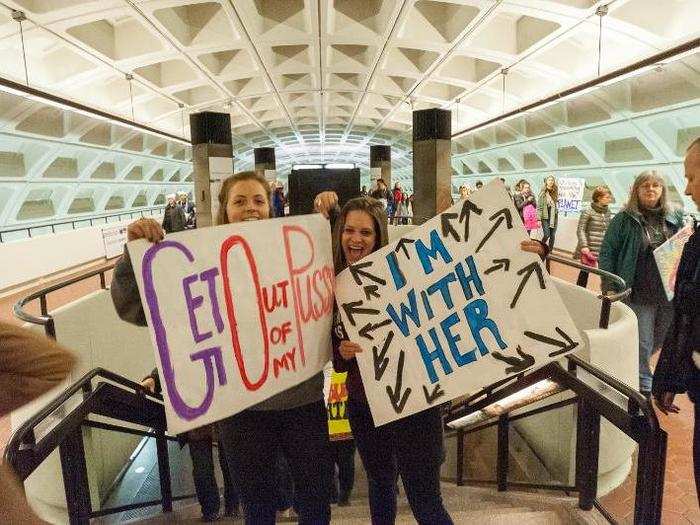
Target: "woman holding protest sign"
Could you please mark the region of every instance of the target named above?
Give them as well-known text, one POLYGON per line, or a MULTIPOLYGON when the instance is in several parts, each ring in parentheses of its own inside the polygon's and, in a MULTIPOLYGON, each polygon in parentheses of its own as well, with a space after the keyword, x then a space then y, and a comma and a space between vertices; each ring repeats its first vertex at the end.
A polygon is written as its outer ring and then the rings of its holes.
MULTIPOLYGON (((632 290, 627 303, 637 316, 639 336, 639 389, 642 394, 649 397, 652 384, 652 376, 649 364, 650 357, 663 341, 672 318, 673 310, 664 290, 659 271, 652 252, 678 231, 683 222, 682 211, 671 211, 668 201, 666 184, 662 176, 655 171, 646 171, 637 176, 632 186, 627 204, 611 221, 602 242, 599 263, 601 269, 619 275, 632 290)), ((613 284, 603 279, 601 289, 605 292, 612 290, 613 284)))
MULTIPOLYGON (((327 418, 323 392, 323 373, 319 372, 311 378, 252 407, 219 422, 219 438, 244 504, 245 524, 274 524, 276 516, 277 454, 283 455, 291 469, 300 524, 313 525, 330 523, 329 489, 331 472, 327 418)), ((272 218, 270 188, 263 176, 251 171, 238 173, 224 180, 218 197, 219 205, 218 225, 272 218)), ((145 326, 146 320, 127 251, 115 270, 111 293, 121 317, 145 326)), ((158 223, 149 219, 141 219, 128 227, 128 240, 144 238, 151 242, 158 242, 163 239, 163 232, 158 223)))

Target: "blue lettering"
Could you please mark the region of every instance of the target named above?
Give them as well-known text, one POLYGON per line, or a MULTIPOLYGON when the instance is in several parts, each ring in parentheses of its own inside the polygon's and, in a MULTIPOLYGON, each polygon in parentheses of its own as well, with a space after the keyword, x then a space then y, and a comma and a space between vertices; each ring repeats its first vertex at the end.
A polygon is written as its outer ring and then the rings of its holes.
POLYGON ((479 295, 483 295, 485 293, 484 288, 476 267, 473 256, 469 256, 465 260, 469 269, 469 275, 467 276, 461 263, 458 263, 455 268, 456 273, 463 290, 466 300, 468 301, 472 299, 474 295, 470 283, 473 283, 479 295))
POLYGON ((452 309, 454 306, 449 289, 449 283, 457 280, 453 272, 446 275, 431 285, 427 289, 427 294, 432 295, 439 290, 442 296, 443 301, 448 309, 452 309))
POLYGON ((464 310, 470 329, 473 338, 481 355, 484 356, 490 352, 481 338, 481 331, 485 329, 489 330, 502 350, 506 348, 507 344, 503 340, 496 324, 493 320, 488 318, 488 306, 485 300, 481 299, 477 299, 465 306, 464 310))
POLYGON ((433 272, 433 267, 430 259, 437 260, 438 252, 446 264, 452 262, 452 257, 443 243, 437 230, 432 230, 430 234, 430 248, 426 247, 422 240, 416 240, 415 245, 417 253, 425 274, 427 275, 433 272))
POLYGON ((392 252, 385 257, 389 266, 394 284, 397 291, 404 287, 406 283, 406 280, 399 267, 397 258, 396 253, 392 252))
POLYGON ((419 348, 427 372, 431 383, 436 383, 438 380, 433 361, 437 359, 440 363, 445 374, 449 375, 452 373, 452 369, 445 355, 441 345, 435 328, 430 328, 428 332, 435 348, 432 352, 429 350, 422 335, 418 335, 416 338, 416 342, 419 348))
POLYGON ((425 290, 423 290, 420 292, 423 303, 425 309, 427 314, 428 320, 432 320, 434 318, 434 314, 428 298, 427 294, 425 290))
POLYGON ((401 303, 401 313, 400 318, 393 305, 389 304, 386 310, 389 315, 405 337, 409 336, 409 326, 408 328, 407 316, 411 319, 417 328, 420 328, 420 320, 415 293, 413 289, 408 292, 409 308, 403 303, 401 303))

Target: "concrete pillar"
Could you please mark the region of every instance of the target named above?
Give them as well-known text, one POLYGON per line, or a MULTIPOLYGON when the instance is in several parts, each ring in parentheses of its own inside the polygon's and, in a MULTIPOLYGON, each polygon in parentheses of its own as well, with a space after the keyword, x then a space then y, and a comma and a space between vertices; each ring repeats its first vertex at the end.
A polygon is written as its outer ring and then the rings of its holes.
POLYGON ((276 182, 276 166, 275 149, 271 147, 263 147, 261 148, 254 148, 254 155, 255 171, 264 176, 269 183, 276 182))
POLYGON ((387 145, 370 145, 370 169, 375 168, 380 170, 379 174, 386 184, 388 189, 392 190, 391 173, 391 146, 387 145))
POLYGON ((414 206, 414 224, 421 224, 451 206, 451 167, 450 163, 451 149, 451 114, 450 110, 435 109, 413 111, 413 189, 415 197, 414 206))
POLYGON ((233 155, 230 116, 228 113, 201 112, 190 115, 190 123, 193 151, 194 179, 194 196, 196 207, 197 228, 215 225, 218 211, 218 195, 222 180, 233 173, 233 155))

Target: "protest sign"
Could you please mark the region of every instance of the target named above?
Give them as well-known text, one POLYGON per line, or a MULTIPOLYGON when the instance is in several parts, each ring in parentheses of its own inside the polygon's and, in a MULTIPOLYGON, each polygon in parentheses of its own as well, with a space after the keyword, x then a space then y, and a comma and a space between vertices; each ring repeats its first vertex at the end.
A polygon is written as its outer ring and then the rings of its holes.
POLYGON ((346 386, 347 372, 338 373, 340 372, 331 371, 327 399, 328 424, 330 440, 333 441, 343 440, 352 438, 352 434, 348 417, 347 408, 348 395, 346 386))
POLYGON ((375 424, 382 425, 469 393, 474 393, 493 383, 514 379, 517 375, 559 358, 580 347, 580 335, 538 256, 521 250, 520 243, 528 238, 510 198, 501 181, 494 181, 483 189, 345 270, 337 278, 336 296, 340 314, 349 339, 361 345, 364 351, 356 357, 375 424))
POLYGON ((128 226, 124 224, 113 226, 107 226, 102 228, 102 234, 105 253, 105 258, 111 258, 119 256, 123 253, 123 247, 127 240, 127 236, 126 231, 128 226))
POLYGON ((558 192, 557 206, 559 212, 580 212, 585 186, 585 180, 581 178, 570 178, 560 178, 557 180, 558 192))
POLYGON ((693 232, 692 226, 686 226, 680 230, 673 236, 660 246, 654 250, 654 256, 668 300, 671 301, 674 296, 674 291, 677 272, 683 249, 693 232))
POLYGON ((328 221, 319 215, 312 215, 241 223, 177 233, 156 244, 140 240, 128 244, 155 351, 164 397, 169 431, 175 434, 213 422, 241 411, 309 378, 320 371, 330 358, 330 330, 333 307, 334 274, 328 221))

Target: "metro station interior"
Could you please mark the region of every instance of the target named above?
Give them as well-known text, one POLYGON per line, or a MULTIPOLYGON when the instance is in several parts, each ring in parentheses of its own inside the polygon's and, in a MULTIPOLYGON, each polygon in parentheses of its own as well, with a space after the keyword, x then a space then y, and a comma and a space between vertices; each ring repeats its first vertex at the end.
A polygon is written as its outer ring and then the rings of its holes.
MULTIPOLYGON (((680 414, 664 416, 639 391, 637 317, 621 297, 601 296, 600 272, 585 287, 577 286, 577 228, 581 211, 590 208, 596 186, 610 189, 612 214, 623 211, 636 176, 652 170, 663 178, 670 204, 690 221, 699 211, 685 187, 684 160, 689 145, 700 136, 700 0, 0 0, 0 321, 52 337, 75 353, 79 364, 59 387, 0 419, 0 448, 19 478, 32 510, 48 523, 198 523, 189 455, 166 430, 162 397, 142 395, 137 384, 156 364, 149 332, 119 320, 108 291, 129 223, 147 216, 161 222, 169 196, 184 194, 197 206, 197 227, 212 225, 212 215, 198 200, 204 185, 209 193, 211 157, 231 158, 232 172, 257 170, 299 202, 324 189, 323 180, 294 186, 291 179, 308 171, 335 177, 343 170, 360 174, 353 191, 371 190, 379 177, 412 197, 412 210, 402 226, 390 224, 390 239, 424 222, 460 199, 460 188, 500 180, 512 191, 523 178, 537 195, 548 177, 584 180, 578 210, 563 212, 547 268, 586 345, 571 356, 521 376, 515 383, 472 393, 445 409, 444 422, 445 459, 441 472, 443 500, 455 523, 700 524, 692 467, 693 403, 679 395, 680 414)), ((350 507, 333 506, 331 524, 370 524, 366 477, 356 456, 356 482, 350 507)), ((401 488, 397 523, 415 523, 401 488)))

